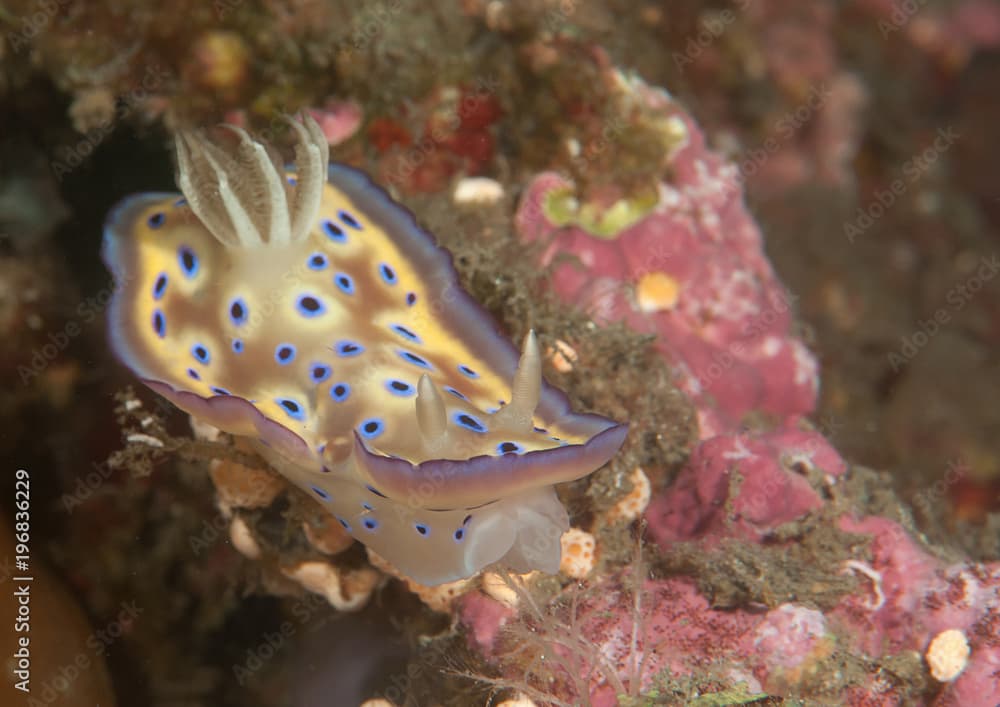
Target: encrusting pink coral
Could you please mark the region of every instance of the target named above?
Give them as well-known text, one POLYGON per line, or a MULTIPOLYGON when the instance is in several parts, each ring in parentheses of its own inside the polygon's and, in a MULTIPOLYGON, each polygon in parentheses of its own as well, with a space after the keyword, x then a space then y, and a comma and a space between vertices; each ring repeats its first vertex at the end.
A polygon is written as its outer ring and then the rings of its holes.
POLYGON ((666 548, 672 542, 701 538, 714 541, 726 536, 759 541, 781 524, 797 519, 820 507, 824 501, 797 467, 796 460, 807 460, 832 480, 846 472, 846 465, 825 439, 816 432, 798 429, 786 429, 759 435, 740 434, 718 435, 699 444, 674 482, 651 502, 646 514, 651 537, 666 548), (733 493, 737 473, 739 477, 738 490, 733 493))
POLYGON ((847 705, 900 704, 903 685, 887 681, 878 665, 891 656, 919 655, 942 626, 964 627, 971 649, 969 663, 957 678, 945 686, 939 705, 995 705, 1000 693, 995 677, 1000 651, 1000 562, 987 565, 968 564, 946 569, 916 546, 898 525, 878 517, 859 523, 844 521, 856 530, 875 531, 876 552, 870 571, 884 597, 863 585, 858 592, 844 595, 833 609, 825 612, 789 602, 764 613, 752 608, 721 609, 712 606, 692 580, 684 577, 643 581, 641 598, 636 605, 630 567, 623 574, 595 578, 587 589, 569 586, 558 600, 537 612, 525 607, 516 610, 475 591, 463 597, 457 606, 460 619, 468 628, 469 645, 505 667, 509 685, 534 684, 514 664, 506 663, 505 627, 514 626, 513 641, 529 641, 548 656, 563 655, 565 661, 550 660, 549 677, 536 673, 550 696, 575 704, 614 706, 620 690, 612 687, 611 673, 628 690, 649 690, 656 676, 667 669, 672 677, 703 676, 710 665, 730 679, 708 684, 721 691, 731 683, 745 682, 750 692, 784 694, 821 676, 838 650, 866 656, 871 668, 854 677, 851 690, 843 696, 847 705), (879 550, 886 539, 894 544, 894 549, 879 550))
POLYGON ((741 183, 736 168, 705 148, 704 138, 689 117, 672 108, 687 126, 688 140, 671 159, 672 181, 660 185, 659 203, 651 213, 611 238, 597 238, 577 226, 558 226, 547 214, 547 198, 554 191, 566 188, 567 180, 551 172, 537 176, 530 184, 518 210, 515 223, 522 239, 547 243, 540 265, 553 267, 552 286, 559 298, 585 309, 599 324, 622 320, 633 330, 657 335, 656 345, 677 369, 680 386, 697 406, 703 439, 734 425, 750 410, 784 416, 800 415, 813 410, 818 386, 817 364, 802 342, 790 335, 792 300, 778 282, 763 252, 760 231, 743 204, 741 183), (637 300, 634 291, 652 277, 669 278, 678 291, 668 306, 650 306, 649 286, 641 289, 637 300))
MULTIPOLYGON (((724 540, 775 546, 776 532, 788 523, 820 516, 851 475, 847 465, 826 438, 802 419, 814 409, 818 385, 817 360, 791 332, 793 300, 777 281, 763 251, 760 232, 744 206, 737 169, 706 149, 702 133, 675 104, 666 109, 687 125, 687 142, 674 154, 655 209, 616 233, 597 238, 578 226, 556 223, 549 212, 551 194, 570 186, 564 176, 545 172, 530 182, 515 219, 520 238, 543 243, 541 265, 552 268, 551 288, 562 300, 582 305, 598 325, 619 321, 634 330, 656 335, 656 346, 677 370, 679 383, 697 408, 700 440, 671 484, 654 496, 644 514, 650 537, 666 552, 680 540, 709 552, 724 540), (767 414, 771 428, 753 431, 742 424, 748 414, 767 414)), ((689 577, 645 580, 635 594, 637 566, 569 586, 546 606, 502 604, 479 592, 468 593, 456 607, 472 647, 503 665, 506 686, 535 688, 527 694, 573 704, 616 705, 620 694, 634 695, 651 688, 655 676, 696 676, 704 693, 742 683, 747 697, 752 693, 785 694, 812 684, 834 669, 837 650, 864 656, 867 664, 835 697, 852 706, 912 703, 914 685, 931 673, 919 660, 933 638, 946 630, 961 630, 970 644, 969 664, 940 694, 935 705, 995 705, 1000 700, 1000 564, 964 562, 948 566, 931 556, 898 524, 886 518, 842 516, 838 529, 870 539, 869 556, 855 549, 838 571, 857 577, 857 591, 842 594, 828 610, 786 602, 764 613, 752 607, 715 608, 689 577), (546 669, 505 661, 504 627, 548 657, 546 669), (915 674, 896 678, 880 666, 891 659, 904 662, 915 674)), ((639 94, 655 91, 633 84, 639 94)))
POLYGON ((872 568, 877 574, 881 601, 866 601, 864 595, 847 595, 830 614, 852 631, 854 648, 872 656, 907 650, 924 652, 934 637, 947 630, 960 630, 968 636, 971 652, 967 668, 943 690, 940 705, 994 705, 1000 702, 1000 630, 1000 562, 985 563, 965 562, 947 565, 926 552, 899 525, 887 519, 873 516, 859 519, 844 517, 839 521, 842 529, 871 536, 872 568))

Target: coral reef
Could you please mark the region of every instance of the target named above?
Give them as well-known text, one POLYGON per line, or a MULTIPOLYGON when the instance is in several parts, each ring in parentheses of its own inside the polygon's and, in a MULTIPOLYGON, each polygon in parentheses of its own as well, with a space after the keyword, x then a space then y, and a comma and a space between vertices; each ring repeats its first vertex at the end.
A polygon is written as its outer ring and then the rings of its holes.
POLYGON ((656 694, 690 697, 693 683, 700 692, 718 692, 741 681, 753 693, 845 700, 847 704, 885 704, 916 701, 930 682, 919 658, 938 631, 968 631, 975 636, 971 653, 935 660, 930 673, 949 678, 939 700, 990 704, 991 688, 983 677, 994 674, 999 565, 961 562, 946 568, 894 521, 874 516, 860 519, 845 498, 849 467, 824 437, 801 420, 816 404, 817 365, 802 342, 789 335, 792 308, 763 256, 759 231, 745 210, 735 168, 707 151, 699 130, 685 117, 687 140, 676 152, 657 207, 618 233, 595 234, 552 220, 549 194, 568 187, 565 178, 543 174, 529 187, 516 220, 521 236, 542 243, 541 264, 553 267, 552 287, 563 299, 581 304, 598 323, 624 320, 634 329, 656 333, 658 347, 678 371, 682 387, 697 405, 701 440, 672 482, 655 496, 645 514, 650 536, 685 575, 677 556, 690 553, 696 576, 646 580, 638 567, 597 578, 583 592, 570 584, 545 604, 531 604, 513 624, 510 609, 486 609, 485 599, 466 599, 461 614, 476 647, 500 662, 503 678, 496 681, 555 704, 612 705, 623 695, 656 694), (772 575, 736 594, 710 585, 741 582, 739 575, 709 578, 702 555, 743 554, 767 575, 789 574, 797 562, 813 563, 786 582, 772 575), (817 544, 782 569, 772 563, 806 535, 836 534, 850 533, 837 552, 817 544), (771 421, 745 429, 746 421, 762 414, 771 421), (854 576, 859 589, 848 593, 842 575, 854 576), (939 665, 967 661, 965 671, 939 665), (752 607, 758 602, 771 609, 765 614, 752 607))
POLYGON ((697 406, 702 439, 729 430, 751 411, 791 418, 813 410, 818 386, 817 364, 802 342, 789 334, 793 305, 790 295, 782 289, 764 255, 760 231, 743 204, 739 175, 734 166, 706 149, 702 133, 667 95, 632 81, 633 101, 660 112, 662 122, 674 121, 680 139, 668 162, 670 178, 658 186, 658 197, 649 214, 624 222, 618 231, 595 237, 579 226, 568 226, 553 218, 552 197, 569 186, 561 176, 545 173, 532 180, 515 218, 520 236, 530 242, 545 242, 541 265, 552 266, 552 288, 564 301, 577 303, 597 322, 624 321, 633 330, 656 335, 656 345, 679 373, 679 384, 697 406))
MULTIPOLYGON (((458 3, 232 0, 173 4, 12 0, 0 12, 0 307, 3 451, 33 473, 33 551, 46 556, 90 618, 65 620, 67 650, 106 662, 119 704, 180 705, 506 705, 799 704, 993 706, 1000 701, 1000 462, 995 451, 998 323, 996 145, 999 13, 990 0, 926 3, 897 0, 728 0, 670 4, 621 0, 462 0, 458 3), (284 114, 307 109, 336 160, 363 169, 407 206, 453 255, 460 282, 515 341, 536 330, 547 381, 567 391, 573 406, 630 422, 621 453, 592 477, 557 487, 570 518, 558 574, 512 575, 499 568, 437 587, 422 586, 358 544, 305 493, 290 485, 248 446, 151 399, 110 361, 100 322, 113 290, 95 256, 104 213, 124 193, 172 188, 169 138, 178 130, 219 121, 245 128, 291 156, 284 114), (77 640, 114 625, 114 640, 76 650, 77 640), (136 620, 119 614, 129 600, 143 610, 136 620)), ((100 667, 73 683, 112 704, 100 667)))

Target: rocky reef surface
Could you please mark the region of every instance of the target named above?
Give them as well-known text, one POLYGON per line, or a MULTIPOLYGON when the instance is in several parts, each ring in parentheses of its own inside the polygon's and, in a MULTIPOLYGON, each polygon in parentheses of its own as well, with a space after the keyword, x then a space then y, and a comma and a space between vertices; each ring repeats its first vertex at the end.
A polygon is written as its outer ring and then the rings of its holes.
MULTIPOLYGON (((658 3, 466 0, 418 7, 406 2, 183 2, 166 9, 145 3, 13 0, 0 10, 0 309, 4 456, 32 475, 32 552, 52 567, 51 617, 65 616, 63 643, 38 632, 34 696, 46 703, 105 704, 113 688, 120 704, 187 705, 595 705, 696 704, 997 705, 1000 701, 1000 460, 996 450, 998 311, 994 124, 1000 117, 1000 11, 989 1, 917 3, 887 0, 658 3), (171 132, 181 126, 225 121, 287 146, 283 114, 308 109, 324 131, 335 159, 363 168, 405 203, 454 255, 463 284, 517 341, 530 328, 539 333, 548 381, 567 391, 575 405, 631 424, 623 452, 597 474, 559 489, 571 517, 559 576, 513 576, 500 568, 442 587, 419 586, 356 544, 310 499, 290 487, 243 443, 198 425, 143 390, 108 355, 102 318, 112 291, 97 259, 101 223, 109 205, 128 192, 172 189, 171 132)), ((13 490, 3 499, 5 523, 16 516, 13 490)), ((15 586, 5 562, 1 584, 15 586)))

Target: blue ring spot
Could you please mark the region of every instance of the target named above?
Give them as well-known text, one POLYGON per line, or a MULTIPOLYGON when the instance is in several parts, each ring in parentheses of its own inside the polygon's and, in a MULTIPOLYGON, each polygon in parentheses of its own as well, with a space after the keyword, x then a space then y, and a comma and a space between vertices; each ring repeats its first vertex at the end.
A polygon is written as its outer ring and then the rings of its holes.
POLYGON ((315 252, 308 258, 307 263, 309 269, 317 271, 325 269, 329 263, 327 256, 323 253, 315 252))
POLYGON ((468 397, 453 387, 449 386, 444 386, 444 390, 449 393, 459 398, 460 399, 468 401, 468 397))
POLYGON ((414 526, 415 530, 422 536, 426 537, 429 533, 429 528, 427 525, 420 523, 416 523, 414 526))
POLYGON ((421 357, 409 351, 401 349, 396 353, 406 361, 413 364, 426 369, 432 370, 431 364, 421 357))
POLYGON ((379 524, 377 520, 371 517, 366 517, 363 522, 363 526, 369 531, 374 531, 378 528, 379 524))
POLYGON ((155 332, 160 338, 164 338, 166 333, 166 326, 165 317, 161 309, 155 309, 152 315, 152 325, 155 332))
POLYGON ((419 336, 405 326, 397 324, 390 325, 390 329, 401 336, 415 343, 422 343, 422 342, 419 336))
POLYGON ((197 343, 191 347, 191 353, 194 358, 201 363, 206 365, 210 363, 211 357, 207 348, 202 343, 197 343))
POLYGON ((245 301, 242 297, 236 297, 230 302, 229 311, 229 316, 232 323, 237 326, 241 326, 247 322, 248 318, 248 308, 245 301))
POLYGON ((233 352, 239 354, 243 352, 244 348, 244 343, 242 339, 237 338, 232 341, 232 348, 233 352))
POLYGON ((210 390, 217 395, 232 395, 229 391, 224 388, 219 387, 215 386, 211 386, 210 390))
POLYGON ((275 360, 281 365, 286 365, 292 362, 297 354, 297 350, 295 346, 289 343, 280 343, 275 350, 275 360))
POLYGON ((334 283, 342 292, 349 295, 353 295, 355 292, 355 288, 353 279, 345 273, 336 273, 334 277, 334 283))
POLYGON ((154 300, 160 300, 165 293, 168 282, 168 277, 166 273, 161 272, 154 283, 152 294, 154 300))
POLYGON ((417 295, 413 292, 409 292, 406 296, 406 302, 408 306, 413 306, 417 299, 417 295))
POLYGON ((361 504, 363 508, 364 509, 370 512, 374 510, 372 505, 367 502, 364 502, 361 504))
POLYGON ((469 367, 461 363, 458 367, 458 371, 464 375, 471 379, 475 379, 479 378, 479 374, 475 371, 469 367))
POLYGON ((293 419, 298 420, 303 420, 305 415, 301 405, 293 399, 289 398, 282 398, 280 397, 275 399, 275 402, 282 407, 287 414, 293 419))
POLYGON ((401 380, 395 379, 390 379, 386 381, 385 387, 392 394, 403 397, 408 397, 414 395, 416 392, 414 386, 401 380))
POLYGON ((339 225, 328 219, 321 220, 321 227, 325 234, 329 239, 339 243, 345 243, 347 239, 343 230, 339 225))
POLYGON ((524 447, 516 442, 506 441, 497 445, 497 452, 499 455, 512 454, 520 454, 524 452, 524 447))
POLYGON ((360 423, 358 426, 359 433, 366 439, 372 439, 377 437, 384 432, 385 426, 383 421, 379 418, 368 418, 360 423))
POLYGON ((454 534, 454 538, 456 542, 461 542, 464 538, 464 532, 465 534, 464 528, 458 528, 454 534))
POLYGON ((299 296, 296 302, 296 308, 301 315, 308 318, 316 317, 325 313, 326 309, 321 300, 310 294, 299 296))
POLYGON ((322 489, 316 486, 309 487, 315 492, 317 496, 318 496, 325 501, 331 500, 329 494, 322 489))
POLYGON ((464 428, 477 433, 484 433, 488 430, 482 422, 470 414, 458 411, 453 415, 453 419, 456 424, 464 428))
POLYGON ((286 179, 287 183, 292 186, 296 186, 297 184, 297 179, 293 176, 287 176, 286 179))
POLYGON ((344 210, 339 210, 338 215, 339 219, 345 224, 357 230, 362 230, 362 227, 352 214, 344 210))
POLYGON ((317 384, 321 383, 329 378, 332 372, 332 368, 328 365, 319 363, 314 363, 310 369, 310 377, 313 382, 317 384))
POLYGON ((176 207, 181 207, 187 205, 187 201, 186 198, 181 197, 175 201, 173 205, 176 207))
POLYGON ((337 518, 337 519, 344 529, 348 531, 349 532, 352 530, 350 525, 345 519, 338 517, 337 518))
POLYGON ((390 285, 395 285, 398 281, 397 275, 392 267, 385 263, 379 265, 379 272, 384 282, 390 285))
POLYGON ((342 340, 336 344, 335 349, 338 356, 345 357, 351 357, 359 355, 364 351, 364 347, 360 344, 349 340, 342 340))
POLYGON ((344 402, 350 395, 350 385, 345 382, 339 382, 331 387, 330 392, 331 398, 336 402, 344 402))
POLYGON ((181 246, 178 250, 178 261, 182 271, 188 279, 194 278, 197 274, 199 267, 199 263, 198 258, 193 249, 188 246, 181 246))
POLYGON ((150 228, 154 229, 158 229, 164 224, 165 220, 165 214, 162 212, 157 212, 150 216, 147 222, 150 228))
POLYGON ((193 379, 199 381, 201 380, 200 374, 193 368, 189 368, 186 373, 193 379))

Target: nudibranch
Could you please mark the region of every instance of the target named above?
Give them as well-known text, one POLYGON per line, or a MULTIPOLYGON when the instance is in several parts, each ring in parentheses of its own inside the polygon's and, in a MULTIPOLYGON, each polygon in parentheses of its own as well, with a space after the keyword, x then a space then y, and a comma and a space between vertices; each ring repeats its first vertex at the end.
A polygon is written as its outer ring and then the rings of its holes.
POLYGON ((214 138, 202 132, 180 132, 176 139, 179 194, 153 193, 130 196, 114 208, 106 222, 102 254, 118 285, 109 310, 109 335, 114 352, 147 385, 186 412, 229 433, 249 437, 274 468, 327 509, 351 535, 418 582, 433 585, 470 576, 489 564, 501 563, 517 571, 558 571, 561 534, 569 524, 553 484, 579 479, 607 463, 623 443, 627 427, 597 415, 572 413, 565 395, 543 381, 537 340, 529 333, 519 354, 491 318, 458 284, 450 255, 416 224, 414 217, 359 171, 329 161, 327 142, 316 123, 306 117, 288 122, 296 138, 295 167, 283 167, 267 147, 235 127, 214 138))

